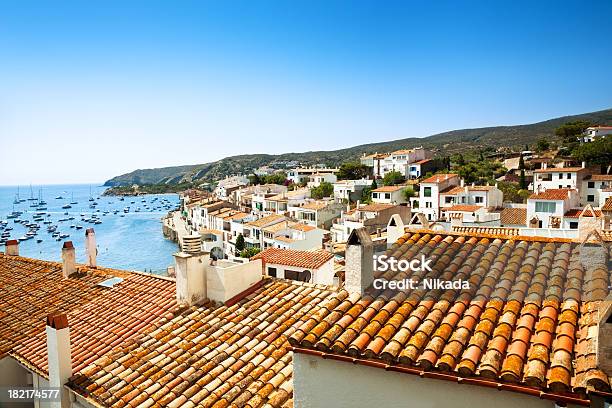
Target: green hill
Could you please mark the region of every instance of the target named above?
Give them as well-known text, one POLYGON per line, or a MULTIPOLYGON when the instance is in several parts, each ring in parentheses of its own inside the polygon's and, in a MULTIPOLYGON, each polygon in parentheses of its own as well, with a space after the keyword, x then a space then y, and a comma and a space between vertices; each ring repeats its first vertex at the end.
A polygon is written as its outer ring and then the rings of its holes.
POLYGON ((422 138, 411 138, 368 144, 332 151, 314 151, 299 153, 287 153, 278 155, 260 154, 249 154, 229 157, 210 163, 150 169, 141 169, 115 177, 105 182, 105 186, 118 186, 123 185, 191 182, 195 181, 208 182, 217 180, 232 174, 246 174, 263 165, 282 167, 282 163, 296 161, 303 165, 324 164, 330 166, 336 166, 343 162, 358 159, 363 153, 386 152, 419 146, 431 149, 440 156, 494 149, 505 147, 512 149, 521 149, 527 144, 532 144, 540 138, 554 139, 554 129, 568 121, 582 120, 601 125, 612 125, 612 109, 556 118, 532 124, 456 130, 437 134, 422 138))

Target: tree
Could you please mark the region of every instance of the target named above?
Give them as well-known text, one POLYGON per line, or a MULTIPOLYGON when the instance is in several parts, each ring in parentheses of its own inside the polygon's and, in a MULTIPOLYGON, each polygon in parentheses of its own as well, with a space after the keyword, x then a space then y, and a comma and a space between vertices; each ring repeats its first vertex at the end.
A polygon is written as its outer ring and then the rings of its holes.
POLYGON ((317 199, 321 199, 325 197, 330 197, 333 193, 333 186, 331 183, 327 182, 321 182, 319 186, 311 188, 310 193, 311 191, 311 197, 317 199))
POLYGON ((376 180, 373 180, 370 188, 372 189, 370 190, 374 190, 378 188, 378 186, 376 180))
POLYGON ((479 160, 482 162, 484 162, 485 159, 484 158, 483 152, 481 151, 480 150, 479 156, 479 160))
POLYGON ((383 178, 383 184, 386 186, 396 185, 402 183, 405 179, 403 175, 398 171, 391 171, 386 174, 383 178))
POLYGON ((458 154, 456 159, 456 163, 458 166, 462 166, 466 164, 465 160, 462 154, 458 154))
POLYGON ((612 162, 612 134, 611 136, 598 138, 592 142, 582 144, 578 146, 573 150, 572 154, 576 160, 583 161, 593 165, 610 165, 612 162))
POLYGON ((256 247, 249 247, 251 248, 246 248, 240 252, 240 257, 245 258, 251 258, 256 255, 261 251, 260 248, 256 247))
POLYGON ((520 189, 527 189, 527 186, 525 174, 525 170, 523 169, 520 170, 519 183, 520 189))
POLYGON ((403 190, 403 194, 406 201, 410 202, 410 198, 414 197, 416 193, 415 192, 411 187, 410 187, 403 190))
POLYGON ((262 180, 263 184, 273 184, 284 185, 286 180, 287 180, 287 174, 283 172, 280 172, 269 175, 263 176, 262 180))
POLYGON ((345 180, 354 180, 361 179, 367 177, 370 173, 370 168, 358 162, 348 162, 341 165, 338 172, 338 178, 345 180))
POLYGON ((235 247, 236 249, 237 254, 238 253, 242 252, 245 248, 245 241, 243 236, 241 232, 236 239, 235 247))
POLYGON ((362 192, 361 198, 361 202, 367 204, 371 203, 372 202, 371 197, 371 193, 372 189, 368 187, 366 187, 362 192))
POLYGON ((259 176, 258 175, 253 173, 254 174, 252 174, 248 176, 249 182, 252 185, 257 185, 261 184, 261 180, 259 176))
POLYGON ((561 126, 556 129, 555 132, 556 135, 561 138, 564 146, 572 148, 578 143, 577 139, 587 128, 591 126, 591 123, 586 121, 582 121, 578 121, 568 122, 561 126))
POLYGON ((543 138, 540 138, 537 142, 536 146, 536 150, 539 152, 543 152, 549 150, 550 146, 550 145, 549 141, 543 138))

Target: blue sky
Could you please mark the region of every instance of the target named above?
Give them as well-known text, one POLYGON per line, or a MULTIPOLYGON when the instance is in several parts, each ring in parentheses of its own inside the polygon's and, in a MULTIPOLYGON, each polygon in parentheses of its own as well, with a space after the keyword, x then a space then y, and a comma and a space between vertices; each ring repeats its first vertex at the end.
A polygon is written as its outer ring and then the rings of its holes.
POLYGON ((336 149, 364 143, 428 135, 451 129, 525 123, 612 107, 612 25, 606 19, 612 12, 612 2, 574 2, 408 1, 329 1, 116 1, 94 2, 0 1, 0 184, 99 182, 132 169, 207 162, 233 154, 336 149))

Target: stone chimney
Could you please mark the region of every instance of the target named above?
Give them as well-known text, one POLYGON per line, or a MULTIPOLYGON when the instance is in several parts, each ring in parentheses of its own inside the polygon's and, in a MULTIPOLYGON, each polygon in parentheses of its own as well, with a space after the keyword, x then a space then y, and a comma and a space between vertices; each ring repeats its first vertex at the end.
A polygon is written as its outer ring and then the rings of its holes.
POLYGON ((365 228, 360 228, 352 231, 347 241, 346 254, 345 289, 350 293, 358 293, 363 295, 368 287, 373 283, 373 243, 370 236, 365 228))
POLYGON ((210 261, 210 254, 202 251, 201 244, 202 240, 201 236, 197 234, 183 237, 183 250, 173 255, 175 259, 176 287, 176 296, 179 303, 187 305, 193 305, 205 299, 207 295, 206 278, 206 268, 210 261))
POLYGON ((11 256, 19 256, 19 241, 17 240, 8 240, 5 245, 6 245, 5 254, 11 256))
POLYGON ((87 256, 87 265, 94 268, 97 266, 96 260, 97 254, 97 249, 96 242, 95 233, 93 228, 88 228, 86 231, 85 236, 87 256))
POLYGON ((389 220, 387 227, 387 246, 388 248, 393 244, 399 240, 405 233, 405 227, 404 223, 399 214, 393 214, 389 220))
POLYGON ((64 278, 69 278, 72 274, 76 273, 76 252, 74 247, 72 241, 64 241, 62 249, 62 273, 64 278))
POLYGON ((72 375, 71 349, 70 342, 70 331, 66 314, 63 313, 59 314, 51 314, 47 316, 46 326, 47 348, 47 355, 49 379, 49 387, 59 388, 61 400, 51 403, 52 408, 70 408, 70 399, 69 392, 64 387, 64 385, 72 375))

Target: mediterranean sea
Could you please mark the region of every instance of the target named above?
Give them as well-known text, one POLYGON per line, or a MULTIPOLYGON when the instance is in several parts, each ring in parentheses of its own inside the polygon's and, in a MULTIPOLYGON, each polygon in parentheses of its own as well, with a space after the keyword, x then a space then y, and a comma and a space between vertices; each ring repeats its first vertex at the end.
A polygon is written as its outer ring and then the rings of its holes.
POLYGON ((0 235, 0 251, 4 251, 4 241, 10 239, 20 239, 19 250, 22 256, 47 260, 60 261, 63 241, 72 241, 76 249, 78 263, 85 263, 85 230, 94 227, 98 249, 97 264, 103 267, 151 272, 165 275, 167 267, 174 264, 172 254, 177 251, 177 244, 162 237, 161 218, 179 205, 179 199, 177 194, 148 195, 128 197, 102 196, 107 187, 91 185, 30 185, 24 186, 0 186, 0 235), (15 211, 23 214, 10 216, 15 211), (41 198, 46 204, 38 203, 41 198))

